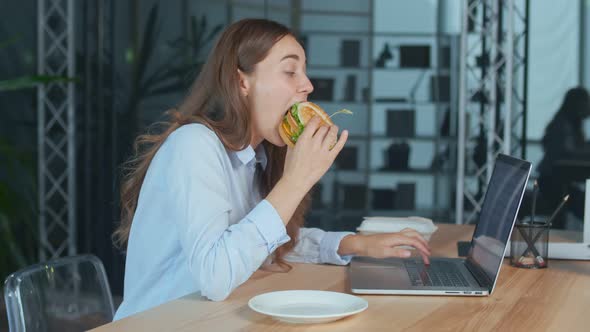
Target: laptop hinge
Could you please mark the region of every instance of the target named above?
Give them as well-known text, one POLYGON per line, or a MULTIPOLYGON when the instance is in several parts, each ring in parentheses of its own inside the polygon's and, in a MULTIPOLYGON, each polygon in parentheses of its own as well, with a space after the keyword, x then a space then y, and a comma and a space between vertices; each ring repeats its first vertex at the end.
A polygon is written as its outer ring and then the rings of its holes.
POLYGON ((492 285, 491 281, 490 281, 488 276, 485 273, 477 264, 472 262, 468 259, 464 261, 467 268, 472 274, 480 286, 487 288, 491 291, 492 285))

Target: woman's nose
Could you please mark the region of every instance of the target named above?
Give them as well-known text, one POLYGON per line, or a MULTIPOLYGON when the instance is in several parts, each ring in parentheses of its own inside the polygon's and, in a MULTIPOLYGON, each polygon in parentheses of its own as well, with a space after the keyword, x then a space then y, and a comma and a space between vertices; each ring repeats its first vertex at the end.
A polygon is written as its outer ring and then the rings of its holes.
POLYGON ((301 93, 310 94, 313 92, 314 88, 312 84, 307 75, 303 75, 304 78, 301 84, 299 91, 301 93))

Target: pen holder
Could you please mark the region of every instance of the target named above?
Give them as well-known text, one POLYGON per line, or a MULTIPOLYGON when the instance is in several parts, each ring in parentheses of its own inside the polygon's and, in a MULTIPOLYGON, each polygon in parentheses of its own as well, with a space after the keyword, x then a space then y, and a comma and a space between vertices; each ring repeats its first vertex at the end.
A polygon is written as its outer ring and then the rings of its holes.
POLYGON ((511 265, 522 268, 529 268, 533 269, 544 268, 548 267, 548 247, 550 224, 539 221, 520 223, 516 224, 511 236, 511 265))

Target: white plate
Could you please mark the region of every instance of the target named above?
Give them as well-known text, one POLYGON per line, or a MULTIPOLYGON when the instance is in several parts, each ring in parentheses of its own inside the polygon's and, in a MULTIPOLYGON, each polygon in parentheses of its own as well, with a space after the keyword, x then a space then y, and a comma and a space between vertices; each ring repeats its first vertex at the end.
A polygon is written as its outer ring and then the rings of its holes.
POLYGON ((249 307, 256 312, 267 315, 282 321, 292 323, 322 323, 336 320, 364 311, 368 306, 368 302, 362 298, 348 294, 328 291, 302 290, 292 290, 290 291, 281 291, 266 293, 253 297, 248 303, 249 307))

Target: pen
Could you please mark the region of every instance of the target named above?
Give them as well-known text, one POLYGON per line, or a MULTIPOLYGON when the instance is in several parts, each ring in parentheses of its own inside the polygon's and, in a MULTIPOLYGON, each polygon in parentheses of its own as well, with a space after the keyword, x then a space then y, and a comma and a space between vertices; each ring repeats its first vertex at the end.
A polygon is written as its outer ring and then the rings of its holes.
POLYGON ((565 196, 562 201, 559 205, 554 212, 546 222, 546 224, 550 224, 563 207, 568 200, 569 198, 569 194, 565 196))
POLYGON ((538 189, 538 184, 537 180, 534 181, 533 192, 532 205, 531 218, 531 222, 534 222, 535 220, 536 205, 538 189))

